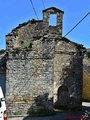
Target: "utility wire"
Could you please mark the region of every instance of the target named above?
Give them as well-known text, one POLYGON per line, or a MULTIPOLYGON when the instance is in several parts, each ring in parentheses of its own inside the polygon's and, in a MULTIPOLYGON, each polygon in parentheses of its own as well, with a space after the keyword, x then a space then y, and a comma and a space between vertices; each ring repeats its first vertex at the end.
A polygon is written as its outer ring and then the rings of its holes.
POLYGON ((42 0, 42 2, 45 10, 45 7, 44 0, 42 0))
POLYGON ((65 37, 71 32, 83 21, 90 13, 90 12, 84 16, 72 29, 65 35, 63 36, 65 37))
POLYGON ((31 4, 35 14, 37 19, 39 20, 39 19, 34 6, 32 0, 30 0, 31 4))

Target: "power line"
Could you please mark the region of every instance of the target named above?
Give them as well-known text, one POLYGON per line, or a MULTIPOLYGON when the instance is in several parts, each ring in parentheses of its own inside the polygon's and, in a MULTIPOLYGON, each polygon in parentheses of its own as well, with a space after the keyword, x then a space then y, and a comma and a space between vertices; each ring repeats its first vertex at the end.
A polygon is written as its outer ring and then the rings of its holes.
POLYGON ((42 0, 42 2, 45 10, 45 7, 44 0, 42 0))
POLYGON ((34 7, 32 0, 30 0, 31 4, 35 14, 37 19, 39 20, 38 16, 34 7))
POLYGON ((84 16, 72 29, 65 35, 63 36, 65 37, 71 32, 83 21, 90 13, 90 12, 84 16))

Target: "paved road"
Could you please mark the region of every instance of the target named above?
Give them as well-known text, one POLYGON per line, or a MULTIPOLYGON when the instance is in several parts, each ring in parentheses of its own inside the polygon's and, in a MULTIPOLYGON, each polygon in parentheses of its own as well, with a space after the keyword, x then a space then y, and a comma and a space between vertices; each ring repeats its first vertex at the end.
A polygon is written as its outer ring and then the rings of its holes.
POLYGON ((68 119, 68 118, 72 120, 72 119, 76 120, 80 120, 80 118, 82 115, 82 113, 83 115, 85 110, 89 110, 90 112, 90 103, 84 102, 82 104, 83 107, 81 108, 83 108, 82 111, 78 112, 56 112, 58 113, 54 116, 42 117, 18 117, 12 118, 8 118, 8 120, 63 120, 68 119))

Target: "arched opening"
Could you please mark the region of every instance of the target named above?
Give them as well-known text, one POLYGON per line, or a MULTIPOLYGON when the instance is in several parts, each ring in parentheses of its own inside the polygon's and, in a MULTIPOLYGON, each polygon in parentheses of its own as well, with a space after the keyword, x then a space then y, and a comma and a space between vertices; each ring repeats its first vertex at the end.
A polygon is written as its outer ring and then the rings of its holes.
POLYGON ((59 87, 58 92, 58 108, 61 109, 67 109, 68 105, 68 95, 69 97, 68 92, 68 88, 67 87, 63 85, 64 86, 59 87))
POLYGON ((56 26, 57 24, 57 14, 50 14, 49 25, 50 26, 56 26))

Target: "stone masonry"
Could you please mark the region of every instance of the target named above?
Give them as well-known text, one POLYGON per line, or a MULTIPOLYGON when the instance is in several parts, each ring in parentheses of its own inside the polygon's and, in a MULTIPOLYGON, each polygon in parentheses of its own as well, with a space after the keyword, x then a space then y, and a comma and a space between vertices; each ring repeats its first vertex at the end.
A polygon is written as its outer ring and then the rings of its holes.
POLYGON ((6 50, 7 54, 6 73, 6 100, 7 104, 8 114, 12 115, 16 113, 18 111, 22 111, 23 115, 24 114, 31 110, 36 109, 34 110, 39 109, 42 107, 52 110, 55 108, 61 109, 64 108, 69 108, 80 107, 82 102, 82 62, 83 56, 82 52, 83 46, 78 44, 71 41, 66 38, 62 37, 62 21, 64 12, 54 7, 52 7, 45 10, 43 10, 43 20, 35 20, 33 19, 20 25, 11 31, 6 37, 6 50), (56 26, 50 26, 49 23, 49 19, 51 14, 56 14, 57 16, 57 22, 56 26))

